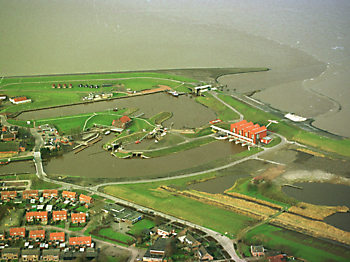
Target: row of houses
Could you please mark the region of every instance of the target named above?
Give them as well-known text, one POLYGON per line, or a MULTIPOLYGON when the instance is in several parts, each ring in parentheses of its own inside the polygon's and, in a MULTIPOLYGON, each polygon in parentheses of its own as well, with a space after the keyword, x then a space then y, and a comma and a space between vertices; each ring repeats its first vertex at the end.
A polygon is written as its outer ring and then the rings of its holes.
POLYGON ((5 142, 11 141, 15 141, 16 140, 19 129, 18 126, 2 126, 1 129, 1 140, 5 142))
POLYGON ((42 256, 42 261, 59 261, 60 259, 60 250, 58 249, 39 250, 22 250, 18 247, 14 247, 16 248, 4 248, 1 253, 1 259, 7 261, 16 261, 20 258, 22 258, 22 261, 39 261, 42 256))
MULTIPOLYGON (((28 222, 32 222, 35 220, 43 222, 47 222, 48 220, 48 211, 32 211, 26 213, 26 221, 28 222)), ((53 211, 52 213, 52 217, 53 221, 67 221, 68 218, 66 210, 63 210, 59 211, 53 211)), ((71 216, 71 221, 73 224, 80 223, 85 223, 86 221, 86 213, 72 213, 71 216)))
MULTIPOLYGON (((22 193, 22 198, 26 200, 29 199, 39 199, 39 191, 37 190, 24 190, 22 193)), ((9 201, 13 200, 17 198, 17 191, 2 191, 1 194, 1 200, 4 201, 9 201)), ((43 192, 42 196, 45 198, 58 198, 58 190, 43 190, 43 192)), ((77 194, 76 192, 68 191, 63 191, 62 193, 62 197, 70 200, 75 201, 77 198, 77 194)), ((92 204, 93 202, 93 198, 89 196, 83 195, 85 194, 80 194, 79 198, 79 202, 81 203, 88 204, 92 204)))

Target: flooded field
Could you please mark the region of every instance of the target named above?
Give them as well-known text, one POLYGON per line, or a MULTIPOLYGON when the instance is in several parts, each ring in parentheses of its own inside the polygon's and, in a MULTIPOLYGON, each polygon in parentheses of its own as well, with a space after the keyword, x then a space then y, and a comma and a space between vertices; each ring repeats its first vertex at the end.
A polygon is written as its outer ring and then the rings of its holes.
POLYGON ((104 151, 101 146, 112 138, 110 137, 104 137, 101 141, 77 154, 71 152, 62 156, 53 158, 44 166, 44 170, 48 174, 67 175, 72 176, 95 177, 124 178, 130 177, 134 179, 142 177, 147 177, 197 166, 218 159, 244 151, 246 148, 227 141, 216 141, 207 145, 181 152, 161 157, 146 159, 137 158, 127 159, 121 159, 111 156, 110 151, 104 151))
MULTIPOLYGON (((284 193, 298 200, 309 203, 317 205, 336 206, 346 206, 350 208, 350 193, 349 186, 336 184, 324 183, 297 183, 293 185, 295 185, 303 188, 303 190, 298 189, 289 187, 283 187, 282 189, 284 193)), ((350 231, 350 224, 348 223, 350 220, 350 213, 338 213, 327 218, 324 221, 334 226, 347 231, 350 231)))
POLYGON ((172 112, 173 116, 168 120, 164 122, 165 127, 173 123, 173 128, 177 129, 185 127, 199 127, 204 125, 216 118, 214 111, 194 101, 194 99, 189 96, 181 96, 177 98, 174 97, 165 93, 156 93, 158 94, 147 95, 120 99, 109 101, 91 103, 84 105, 78 105, 31 112, 23 113, 17 118, 21 120, 34 119, 32 120, 66 116, 110 110, 114 108, 136 108, 140 109, 134 114, 137 115, 144 113, 143 118, 149 118, 161 112, 172 112))
POLYGON ((17 173, 21 173, 30 172, 31 174, 35 174, 36 172, 36 170, 33 161, 20 161, 16 162, 13 162, 6 165, 1 165, 0 168, 0 174, 17 173))

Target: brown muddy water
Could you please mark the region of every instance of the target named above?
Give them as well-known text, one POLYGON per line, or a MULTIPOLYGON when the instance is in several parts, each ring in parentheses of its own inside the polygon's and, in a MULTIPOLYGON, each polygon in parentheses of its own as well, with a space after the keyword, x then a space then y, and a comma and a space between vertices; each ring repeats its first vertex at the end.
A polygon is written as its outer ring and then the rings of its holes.
POLYGON ((98 102, 80 105, 71 106, 28 112, 19 115, 18 119, 22 120, 33 119, 31 120, 68 116, 80 114, 97 112, 107 110, 111 110, 114 108, 140 108, 134 115, 138 115, 144 112, 143 118, 149 118, 161 112, 172 112, 173 116, 162 124, 169 127, 172 122, 173 124, 173 128, 177 129, 182 128, 185 126, 190 128, 203 126, 211 120, 216 119, 216 115, 214 111, 198 103, 192 98, 189 96, 181 96, 177 98, 174 97, 165 93, 157 93, 157 94, 138 96, 125 98, 109 101, 98 102))
MULTIPOLYGON (((300 201, 317 205, 336 206, 346 206, 350 208, 350 190, 349 186, 336 184, 326 183, 297 183, 293 185, 295 185, 303 188, 303 190, 298 189, 289 187, 282 187, 283 192, 289 196, 294 198, 300 201)), ((324 221, 334 226, 343 230, 350 231, 350 212, 346 213, 337 213, 325 219, 324 221)))
POLYGON ((188 188, 199 191, 203 191, 209 193, 215 194, 218 193, 222 193, 234 185, 236 181, 242 178, 249 176, 250 175, 245 174, 243 175, 230 175, 217 178, 203 182, 190 185, 188 188))
POLYGON ((136 179, 142 177, 152 176, 165 173, 197 166, 231 155, 239 153, 246 150, 246 148, 227 141, 216 141, 204 146, 165 156, 148 159, 135 158, 129 159, 121 159, 111 156, 111 152, 102 150, 102 145, 112 138, 110 137, 104 137, 101 141, 77 154, 71 152, 62 156, 53 158, 44 166, 44 170, 48 174, 67 175, 71 176, 94 177, 127 178, 136 179))

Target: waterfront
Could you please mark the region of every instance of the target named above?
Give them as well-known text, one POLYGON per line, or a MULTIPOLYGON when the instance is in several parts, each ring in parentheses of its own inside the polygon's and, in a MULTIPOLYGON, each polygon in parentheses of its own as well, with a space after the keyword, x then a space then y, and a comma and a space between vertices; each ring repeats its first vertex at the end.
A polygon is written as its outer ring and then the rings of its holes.
MULTIPOLYGON (((315 205, 336 206, 346 206, 350 209, 350 193, 349 186, 337 184, 325 183, 296 183, 293 185, 304 188, 302 190, 290 187, 283 187, 282 190, 285 194, 303 202, 310 203, 315 205)), ((325 223, 326 222, 330 224, 343 230, 350 231, 350 224, 348 223, 350 220, 350 212, 346 213, 338 213, 331 216, 325 219, 325 223)))
MULTIPOLYGON (((253 1, 242 1, 210 0, 200 4, 200 0, 192 1, 105 1, 101 2, 76 0, 59 4, 52 2, 0 1, 1 45, 0 54, 2 58, 0 70, 2 76, 65 73, 96 72, 174 68, 215 67, 268 67, 272 70, 263 76, 261 81, 252 81, 249 89, 263 90, 253 96, 275 107, 315 118, 314 125, 341 135, 350 136, 349 103, 349 50, 348 17, 349 1, 338 1, 336 5, 328 1, 303 1, 297 2, 269 0, 259 2, 253 1), (62 12, 70 19, 62 19, 62 12)), ((243 80, 235 77, 231 90, 242 84, 243 80)))

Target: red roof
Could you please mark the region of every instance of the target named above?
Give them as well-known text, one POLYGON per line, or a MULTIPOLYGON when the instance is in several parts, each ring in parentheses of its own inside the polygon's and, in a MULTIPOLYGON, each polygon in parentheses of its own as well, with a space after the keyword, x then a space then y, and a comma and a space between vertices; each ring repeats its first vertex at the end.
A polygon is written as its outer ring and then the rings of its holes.
POLYGON ((90 196, 88 196, 81 194, 79 198, 81 202, 82 201, 83 201, 87 203, 90 203, 92 199, 90 196))
POLYGON ((10 231, 10 235, 12 236, 21 235, 25 235, 25 228, 11 228, 10 231))
POLYGON ((14 102, 17 102, 27 100, 27 98, 25 97, 17 97, 19 98, 14 98, 14 102))
POLYGON ((128 116, 124 116, 119 119, 119 120, 124 123, 127 123, 131 121, 131 120, 128 116))
POLYGON ((67 215, 67 211, 66 210, 62 210, 60 211, 53 211, 52 215, 54 216, 65 215, 66 216, 67 215))
POLYGON ((66 197, 72 198, 76 198, 76 192, 64 191, 63 190, 62 195, 63 197, 68 196, 66 197))
POLYGON ((31 230, 29 233, 29 237, 32 238, 36 238, 41 237, 45 238, 45 230, 31 230))
POLYGON ((86 236, 84 237, 70 237, 69 240, 69 245, 74 245, 85 244, 90 245, 91 243, 91 236, 86 236))
POLYGON ((50 240, 54 240, 53 241, 58 239, 63 241, 64 243, 65 239, 65 233, 63 232, 56 232, 54 233, 50 233, 50 240))
POLYGON ((86 218, 86 214, 84 213, 72 213, 71 216, 72 219, 80 219, 84 218, 85 219, 86 218))

